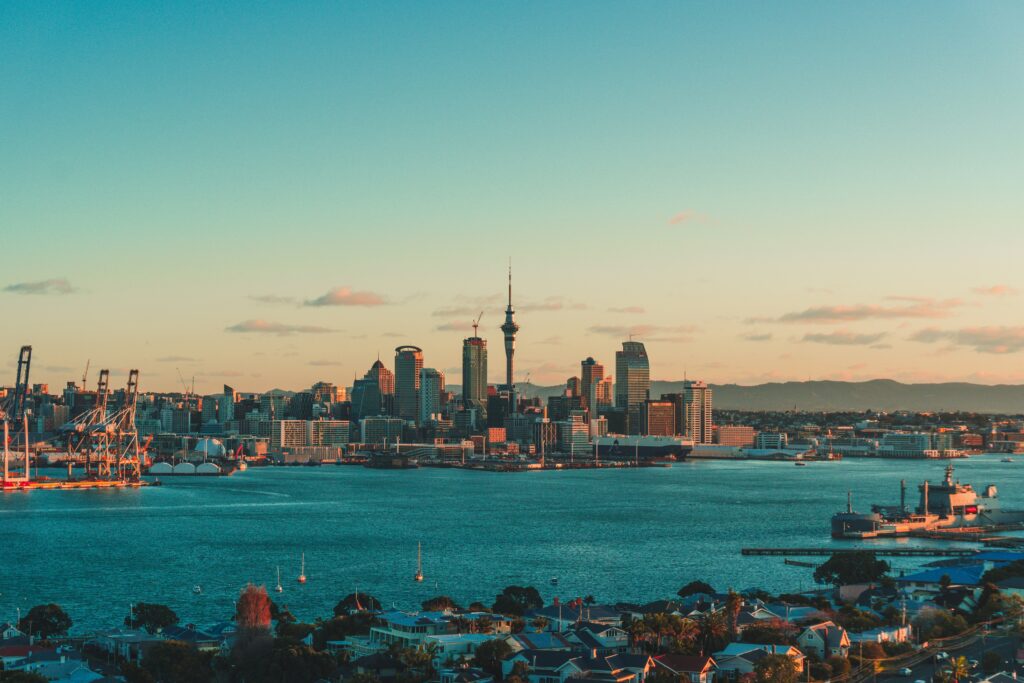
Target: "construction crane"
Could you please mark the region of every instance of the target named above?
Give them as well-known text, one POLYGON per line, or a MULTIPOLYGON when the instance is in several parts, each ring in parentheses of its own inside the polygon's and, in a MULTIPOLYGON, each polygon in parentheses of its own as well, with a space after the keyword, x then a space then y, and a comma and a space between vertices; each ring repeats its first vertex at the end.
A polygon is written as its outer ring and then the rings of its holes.
POLYGON ((480 321, 484 312, 482 310, 477 317, 473 322, 472 325, 474 332, 474 337, 478 337, 478 329, 480 321))
POLYGON ((31 364, 32 346, 21 346, 17 369, 17 376, 11 413, 11 417, 15 424, 21 423, 25 414, 29 385, 29 376, 31 364))
POLYGON ((82 390, 84 391, 87 384, 87 378, 90 365, 92 359, 87 359, 87 363, 84 370, 82 380, 82 390))

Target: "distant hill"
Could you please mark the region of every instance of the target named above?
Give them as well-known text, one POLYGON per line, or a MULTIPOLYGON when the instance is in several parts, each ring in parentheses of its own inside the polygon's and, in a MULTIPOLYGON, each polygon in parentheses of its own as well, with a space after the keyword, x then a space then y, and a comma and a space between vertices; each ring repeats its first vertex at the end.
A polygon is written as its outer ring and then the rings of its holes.
MULTIPOLYGON (((714 392, 714 407, 722 409, 749 410, 797 410, 820 411, 849 410, 971 411, 991 413, 1024 414, 1024 385, 985 385, 966 383, 905 384, 891 380, 880 379, 862 382, 818 381, 772 383, 748 386, 734 384, 712 385, 714 392)), ((560 393, 563 385, 549 386, 521 385, 520 390, 528 397, 539 396, 543 398, 560 393)), ((651 397, 681 391, 682 381, 653 381, 651 397)))

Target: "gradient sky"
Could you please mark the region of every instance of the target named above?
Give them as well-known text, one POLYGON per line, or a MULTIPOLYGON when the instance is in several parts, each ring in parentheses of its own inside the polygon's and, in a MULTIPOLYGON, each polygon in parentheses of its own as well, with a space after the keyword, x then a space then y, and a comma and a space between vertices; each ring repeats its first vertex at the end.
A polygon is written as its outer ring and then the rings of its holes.
POLYGON ((423 346, 426 362, 459 382, 460 345, 472 318, 483 309, 482 335, 490 339, 492 381, 502 374, 500 332, 507 258, 514 260, 521 380, 560 382, 589 354, 613 368, 615 349, 630 330, 648 344, 654 378, 750 383, 779 379, 890 377, 910 381, 1024 382, 1024 268, 1024 3, 928 2, 831 3, 533 2, 495 3, 92 3, 8 2, 0 5, 0 362, 10 385, 19 345, 35 346, 35 380, 62 383, 91 367, 110 367, 118 383, 129 366, 141 368, 144 390, 180 388, 176 367, 206 392, 228 382, 240 390, 305 387, 318 378, 347 384, 380 354, 390 366, 398 343, 423 346))

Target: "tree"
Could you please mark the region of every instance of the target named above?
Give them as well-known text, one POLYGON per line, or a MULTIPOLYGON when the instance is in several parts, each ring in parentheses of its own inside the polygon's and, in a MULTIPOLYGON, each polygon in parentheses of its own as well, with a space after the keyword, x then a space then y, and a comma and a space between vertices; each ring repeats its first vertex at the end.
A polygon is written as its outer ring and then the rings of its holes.
POLYGON ((512 653, 512 649, 505 639, 494 639, 481 644, 477 649, 473 659, 474 665, 485 670, 496 678, 500 676, 501 670, 501 663, 506 657, 512 653))
POLYGON ((124 620, 125 625, 132 629, 144 628, 148 633, 153 634, 159 632, 168 627, 179 623, 179 617, 175 612, 165 605, 144 603, 140 602, 132 607, 130 614, 124 620))
POLYGON ((539 633, 543 632, 546 629, 550 622, 546 617, 540 616, 536 616, 531 622, 531 626, 539 633))
POLYGON ((366 593, 361 593, 357 592, 348 595, 344 598, 335 606, 334 611, 335 616, 342 616, 353 612, 372 611, 377 611, 381 609, 381 603, 374 597, 366 593))
POLYGON ((24 633, 37 636, 44 640, 52 637, 65 635, 73 624, 72 620, 60 606, 52 603, 32 607, 17 624, 18 629, 24 633))
POLYGON ((264 586, 256 586, 250 583, 244 587, 236 604, 236 621, 239 631, 248 632, 269 632, 272 618, 271 601, 264 586))
POLYGON ((491 634, 494 628, 494 622, 492 618, 488 616, 481 616, 471 622, 471 628, 475 633, 484 634, 491 634))
POLYGON ((835 586, 866 583, 872 583, 880 581, 890 569, 889 563, 876 558, 875 553, 870 551, 855 551, 851 552, 834 553, 827 561, 814 570, 814 580, 820 583, 829 583, 835 586))
POLYGON ((701 620, 699 625, 702 647, 702 651, 706 653, 720 650, 727 644, 729 633, 728 624, 724 614, 720 611, 706 613, 701 620))
POLYGON ((959 683, 970 679, 971 669, 968 659, 962 655, 951 659, 949 664, 949 668, 947 674, 948 679, 953 683, 959 683))
POLYGON ((727 595, 725 606, 726 616, 728 627, 728 632, 731 638, 735 640, 738 633, 738 621, 742 606, 742 599, 740 595, 730 588, 727 595))
POLYGON ((163 683, 198 683, 211 680, 213 674, 210 664, 210 655, 202 653, 187 643, 172 640, 156 642, 146 653, 142 661, 142 668, 151 675, 154 680, 163 683))
POLYGON ((769 654, 756 664, 754 672, 756 683, 798 683, 798 673, 796 665, 792 658, 779 654, 769 654))
POLYGON ((709 583, 697 580, 691 582, 680 588, 677 594, 683 598, 696 594, 714 594, 714 589, 709 583))
POLYGON ((437 596, 423 602, 421 606, 424 611, 433 611, 456 610, 460 609, 458 604, 450 597, 446 596, 437 596))
POLYGON ((596 599, 593 595, 589 594, 583 598, 583 604, 590 606, 596 603, 596 599))
POLYGON ((535 587, 508 586, 497 596, 492 608, 494 612, 522 617, 527 611, 543 607, 543 600, 535 587))
POLYGON ((754 623, 743 630, 742 641, 750 643, 784 645, 792 644, 795 636, 794 629, 790 623, 780 620, 771 620, 766 623, 754 623))
POLYGON ((290 683, 310 683, 322 679, 328 679, 334 676, 337 670, 337 662, 331 655, 316 651, 301 643, 288 638, 278 638, 272 641, 263 640, 239 662, 239 677, 247 683, 277 683, 283 681, 290 683))
POLYGON ((960 634, 969 627, 966 621, 961 615, 954 615, 944 609, 923 609, 913 621, 914 630, 921 641, 929 640, 937 638, 943 638, 960 634))
POLYGON ((528 663, 521 661, 517 661, 513 666, 509 676, 505 678, 505 683, 527 683, 529 679, 530 669, 528 663))

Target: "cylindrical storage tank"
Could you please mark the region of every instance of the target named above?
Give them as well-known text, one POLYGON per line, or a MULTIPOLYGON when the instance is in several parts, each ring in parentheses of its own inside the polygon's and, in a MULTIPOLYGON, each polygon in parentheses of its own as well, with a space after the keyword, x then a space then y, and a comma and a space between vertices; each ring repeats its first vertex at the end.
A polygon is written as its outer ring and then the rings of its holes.
POLYGON ((171 475, 174 471, 172 465, 166 462, 159 462, 154 464, 149 468, 147 473, 151 475, 171 475))
POLYGON ((192 475, 196 474, 196 466, 191 463, 180 463, 175 465, 172 472, 176 475, 192 475))

